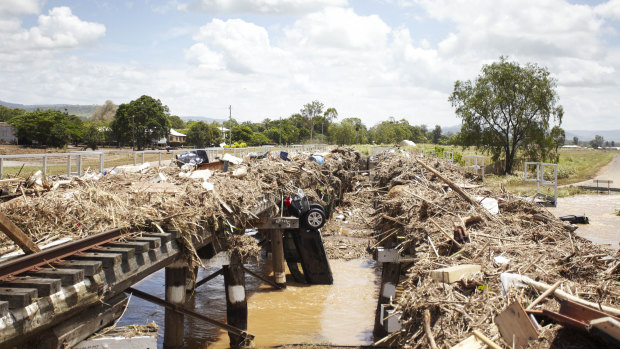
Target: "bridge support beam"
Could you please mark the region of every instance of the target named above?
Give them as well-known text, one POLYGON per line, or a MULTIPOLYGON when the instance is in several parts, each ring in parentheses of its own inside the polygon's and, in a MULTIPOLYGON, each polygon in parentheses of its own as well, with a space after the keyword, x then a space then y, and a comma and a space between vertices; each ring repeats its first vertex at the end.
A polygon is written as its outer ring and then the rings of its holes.
MULTIPOLYGON (((186 282, 188 271, 187 267, 184 263, 176 262, 165 268, 165 300, 171 303, 182 306, 185 302, 186 294, 186 282)), ((164 348, 179 348, 183 347, 184 337, 184 315, 167 308, 166 307, 165 314, 164 348)))
POLYGON ((271 236, 272 264, 273 264, 274 280, 276 284, 282 287, 286 287, 285 262, 283 247, 283 238, 282 231, 278 229, 270 230, 271 236))
MULTIPOLYGON (((240 256, 233 252, 230 261, 230 265, 223 266, 224 279, 225 283, 227 311, 227 324, 238 328, 242 330, 247 330, 247 303, 245 285, 245 274, 240 256)), ((229 332, 230 348, 241 348, 247 346, 244 337, 229 332)))

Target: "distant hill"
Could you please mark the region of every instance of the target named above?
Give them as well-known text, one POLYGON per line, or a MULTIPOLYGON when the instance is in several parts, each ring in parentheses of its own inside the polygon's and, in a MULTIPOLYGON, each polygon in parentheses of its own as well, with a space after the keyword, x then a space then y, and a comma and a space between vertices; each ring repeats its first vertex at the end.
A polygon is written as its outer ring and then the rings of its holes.
POLYGON ((83 105, 61 104, 46 104, 28 105, 18 104, 0 101, 0 105, 2 105, 11 108, 16 108, 23 109, 27 111, 44 110, 55 110, 63 112, 67 112, 68 114, 80 116, 81 117, 87 119, 91 117, 95 111, 101 105, 83 105))
POLYGON ((578 137, 580 142, 585 141, 589 141, 594 139, 597 134, 603 137, 605 141, 611 141, 620 142, 620 129, 615 130, 600 130, 596 131, 584 130, 565 130, 566 138, 566 143, 572 144, 573 137, 578 137))
MULTIPOLYGON (((572 144, 573 137, 578 137, 580 142, 587 142, 594 139, 596 135, 600 135, 607 141, 611 141, 620 142, 620 128, 615 130, 565 130, 567 144, 572 144)), ((450 132, 455 133, 459 132, 461 127, 460 125, 455 125, 453 126, 442 127, 442 133, 446 134, 450 132)))
POLYGON ((228 120, 224 118, 215 118, 200 116, 180 116, 181 119, 185 121, 203 121, 207 123, 210 123, 215 121, 218 122, 222 122, 228 120))

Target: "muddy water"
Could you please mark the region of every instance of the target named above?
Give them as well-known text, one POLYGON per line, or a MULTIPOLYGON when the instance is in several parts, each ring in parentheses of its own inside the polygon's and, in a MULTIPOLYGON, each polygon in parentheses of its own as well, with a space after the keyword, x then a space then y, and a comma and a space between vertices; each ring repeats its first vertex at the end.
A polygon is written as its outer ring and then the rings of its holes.
MULTIPOLYGON (((287 289, 276 291, 250 276, 246 276, 246 287, 249 294, 248 303, 248 331, 256 336, 255 343, 258 347, 302 343, 327 343, 339 345, 359 345, 372 343, 372 329, 378 289, 379 279, 374 260, 330 260, 334 280, 334 285, 309 285, 294 284, 289 280, 287 289)), ((225 322, 225 301, 223 277, 219 276, 199 288, 194 296, 188 303, 189 307, 206 316, 225 322)), ((226 333, 200 321, 185 316, 185 343, 188 348, 228 348, 228 337, 226 333)), ((160 327, 159 347, 163 346, 164 309, 133 297, 128 308, 118 325, 143 324, 155 321, 160 327)), ((164 274, 162 269, 134 287, 159 297, 164 298, 164 274)), ((266 274, 270 273, 270 261, 265 261, 261 267, 254 265, 247 266, 252 270, 266 274)), ((200 270, 198 278, 202 278, 217 270, 200 270)))
POLYGON ((620 209, 620 195, 616 194, 594 194, 590 195, 580 195, 564 198, 558 198, 558 207, 548 209, 556 216, 573 215, 581 215, 585 214, 590 220, 590 224, 585 225, 579 224, 576 233, 581 236, 590 240, 597 244, 608 245, 613 248, 618 248, 620 240, 620 216, 615 215, 615 212, 620 209))

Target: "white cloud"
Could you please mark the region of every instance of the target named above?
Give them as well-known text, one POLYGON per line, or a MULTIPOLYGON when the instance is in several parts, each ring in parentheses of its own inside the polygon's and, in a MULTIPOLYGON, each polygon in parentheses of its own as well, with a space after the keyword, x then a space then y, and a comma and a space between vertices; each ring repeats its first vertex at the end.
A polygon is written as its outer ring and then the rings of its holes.
POLYGON ((369 51, 380 49, 385 46, 390 27, 376 15, 366 16, 359 16, 351 9, 345 9, 332 7, 306 16, 295 22, 292 28, 284 30, 289 43, 307 51, 328 50, 346 50, 369 51))
POLYGON ((0 2, 0 17, 7 16, 11 16, 31 14, 35 14, 39 13, 40 9, 40 1, 36 0, 4 0, 0 2))
POLYGON ((76 48, 91 44, 105 34, 105 26, 98 23, 88 22, 80 20, 77 16, 73 15, 70 8, 66 7, 58 7, 50 9, 48 15, 40 15, 38 18, 38 26, 33 27, 28 29, 24 29, 20 26, 16 26, 14 21, 11 30, 0 33, 0 40, 3 44, 0 48, 0 52, 9 52, 18 53, 24 51, 65 49, 76 48))
POLYGON ((247 13, 270 14, 302 14, 317 11, 329 6, 344 6, 349 2, 346 0, 195 0, 188 3, 179 4, 178 9, 182 11, 192 10, 213 13, 247 13))
POLYGON ((215 19, 206 25, 200 28, 199 33, 193 38, 200 42, 193 45, 185 55, 189 62, 208 69, 222 69, 224 66, 233 72, 244 74, 257 73, 274 74, 282 70, 283 59, 285 55, 283 51, 270 45, 267 29, 239 19, 233 19, 225 21, 215 19))
POLYGON ((603 17, 618 20, 620 20, 620 0, 611 0, 607 2, 597 5, 594 9, 597 14, 603 17))

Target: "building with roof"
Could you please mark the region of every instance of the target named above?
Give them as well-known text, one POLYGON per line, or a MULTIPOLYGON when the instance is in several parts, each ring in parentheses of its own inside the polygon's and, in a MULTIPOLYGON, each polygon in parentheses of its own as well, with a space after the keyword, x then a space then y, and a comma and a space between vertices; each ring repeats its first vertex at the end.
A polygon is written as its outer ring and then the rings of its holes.
POLYGON ((185 143, 186 139, 186 135, 179 132, 173 129, 170 129, 170 132, 168 136, 168 144, 171 145, 182 145, 185 143))
POLYGON ((17 144, 18 142, 18 138, 15 130, 12 125, 9 124, 5 122, 0 122, 0 142, 5 143, 13 144, 17 144))

